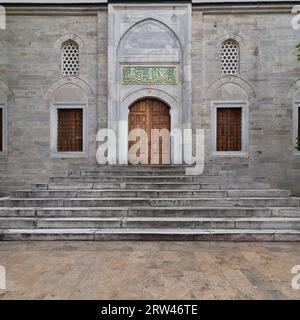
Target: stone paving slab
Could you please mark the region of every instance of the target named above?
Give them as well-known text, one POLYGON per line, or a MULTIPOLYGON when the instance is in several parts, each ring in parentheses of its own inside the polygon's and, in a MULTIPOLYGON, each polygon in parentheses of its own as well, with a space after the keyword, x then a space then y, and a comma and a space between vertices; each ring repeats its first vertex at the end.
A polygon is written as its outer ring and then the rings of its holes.
POLYGON ((0 299, 189 299, 300 299, 300 290, 295 290, 291 288, 292 275, 291 270, 294 265, 300 264, 300 247, 298 243, 267 243, 183 242, 71 242, 0 242, 0 264, 6 268, 7 278, 7 291, 0 290, 0 299))

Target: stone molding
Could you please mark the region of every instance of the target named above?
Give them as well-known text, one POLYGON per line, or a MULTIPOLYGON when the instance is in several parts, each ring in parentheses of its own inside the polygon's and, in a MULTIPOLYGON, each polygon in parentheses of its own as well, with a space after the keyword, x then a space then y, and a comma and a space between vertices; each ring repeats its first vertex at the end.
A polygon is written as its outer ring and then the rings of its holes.
MULTIPOLYGON (((295 95, 296 94, 299 89, 300 91, 300 78, 298 78, 293 82, 294 83, 290 85, 288 93, 288 98, 290 99, 294 99, 295 95)), ((299 99, 296 100, 300 100, 300 96, 299 99)))
POLYGON ((224 85, 228 83, 232 83, 237 85, 246 92, 250 100, 254 99, 256 97, 255 92, 253 88, 250 84, 249 82, 239 76, 233 75, 229 75, 231 76, 226 76, 218 78, 218 79, 213 81, 208 87, 205 93, 205 98, 207 99, 211 99, 213 92, 214 92, 219 88, 224 85))
MULTIPOLYGON (((90 16, 97 15, 97 12, 102 11, 108 11, 108 6, 107 2, 102 4, 95 5, 80 5, 76 6, 72 5, 65 5, 63 8, 61 5, 55 4, 41 7, 39 4, 24 6, 20 5, 16 6, 9 4, 5 5, 7 14, 12 15, 65 15, 69 16, 75 15, 90 16)), ((272 14, 290 13, 294 4, 269 4, 263 3, 258 5, 256 4, 239 4, 218 6, 214 4, 210 5, 200 5, 193 3, 192 8, 193 11, 201 11, 205 14, 238 14, 257 13, 261 14, 272 13, 272 14)), ((158 6, 161 4, 157 3, 155 4, 158 6)), ((177 6, 180 4, 176 3, 174 4, 177 6)), ((129 2, 126 6, 130 6, 129 2)))
POLYGON ((172 96, 168 93, 163 90, 157 88, 149 90, 150 89, 141 88, 131 93, 125 97, 122 101, 122 106, 124 106, 128 108, 137 101, 146 97, 153 98, 160 100, 165 103, 172 109, 174 108, 174 104, 176 104, 177 100, 172 96))
MULTIPOLYGON (((14 100, 15 95, 14 94, 14 93, 6 83, 5 81, 0 78, 0 89, 4 94, 6 97, 6 102, 8 102, 14 100)), ((1 102, 3 102, 2 100, 1 102)))
POLYGON ((217 43, 217 47, 221 48, 223 43, 224 42, 231 39, 235 41, 236 41, 240 48, 243 47, 243 49, 246 45, 246 44, 243 38, 240 36, 236 34, 230 32, 230 33, 225 34, 221 37, 218 38, 217 43))
POLYGON ((72 84, 79 87, 81 89, 82 89, 87 96, 89 101, 89 104, 94 103, 96 102, 96 98, 95 94, 93 90, 87 82, 78 77, 74 76, 66 76, 58 79, 51 85, 47 92, 45 96, 45 99, 48 105, 52 102, 54 94, 57 90, 67 84, 72 84))
POLYGON ((63 45, 69 41, 73 41, 77 43, 79 45, 79 49, 85 48, 84 47, 84 42, 80 36, 74 33, 68 33, 59 38, 55 43, 55 48, 58 50, 62 50, 63 45))

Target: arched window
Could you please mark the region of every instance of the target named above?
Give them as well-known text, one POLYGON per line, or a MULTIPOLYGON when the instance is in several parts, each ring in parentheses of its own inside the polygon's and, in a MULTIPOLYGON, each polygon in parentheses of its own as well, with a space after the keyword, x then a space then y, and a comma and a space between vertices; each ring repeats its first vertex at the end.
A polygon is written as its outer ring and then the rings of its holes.
POLYGON ((221 58, 221 73, 227 75, 231 75, 238 74, 239 72, 239 46, 237 42, 231 39, 227 39, 229 40, 224 41, 222 45, 221 58))
POLYGON ((79 46, 75 41, 71 40, 64 44, 64 45, 62 49, 62 74, 65 75, 79 75, 79 46))

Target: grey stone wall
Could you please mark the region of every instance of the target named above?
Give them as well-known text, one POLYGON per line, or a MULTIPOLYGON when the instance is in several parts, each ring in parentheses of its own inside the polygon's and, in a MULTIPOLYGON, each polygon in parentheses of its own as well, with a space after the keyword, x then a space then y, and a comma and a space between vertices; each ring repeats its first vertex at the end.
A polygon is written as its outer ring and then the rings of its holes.
POLYGON ((300 157, 294 154, 294 149, 292 137, 292 121, 293 99, 297 91, 300 72, 300 63, 296 61, 295 45, 299 40, 299 31, 293 30, 291 26, 292 15, 287 12, 272 13, 272 7, 268 13, 247 12, 230 14, 206 14, 197 9, 193 11, 192 41, 193 45, 192 61, 193 67, 193 126, 207 129, 206 146, 207 161, 218 164, 229 169, 238 169, 243 175, 244 173, 268 177, 274 187, 281 187, 292 188, 295 193, 300 194, 300 157), (211 118, 210 116, 211 101, 218 100, 245 100, 245 94, 249 101, 249 156, 244 158, 210 158, 211 118), (228 38, 236 39, 240 46, 240 73, 238 77, 222 76, 220 72, 220 50, 222 42, 228 38))
MULTIPOLYGON (((98 60, 97 52, 99 51, 99 61, 102 57, 105 64, 106 55, 104 55, 106 34, 104 30, 98 43, 98 22, 97 13, 90 15, 30 15, 7 15, 7 30, 0 30, 1 47, 0 72, 0 79, 13 91, 13 96, 8 103, 7 107, 8 119, 8 154, 0 156, 1 190, 5 191, 32 183, 47 182, 49 176, 63 172, 67 169, 74 168, 91 163, 95 163, 95 154, 96 150, 95 137, 97 130, 97 103, 95 98, 97 94, 98 60), (67 83, 73 83, 77 86, 82 87, 89 97, 89 157, 80 159, 55 159, 50 157, 50 105, 51 95, 55 95, 55 90, 67 83), (66 35, 76 35, 81 44, 80 51, 80 71, 79 78, 73 77, 66 78, 61 76, 61 43, 66 35)), ((99 100, 105 102, 105 91, 103 88, 99 95, 99 100)), ((105 21, 107 13, 102 11, 99 14, 99 20, 105 21)), ((105 88, 105 79, 98 82, 105 88)), ((102 66, 101 73, 105 74, 102 66)))
MULTIPOLYGON (((108 15, 107 8, 84 9, 74 12, 60 9, 57 15, 52 7, 51 14, 27 8, 25 15, 20 9, 18 14, 8 11, 6 30, 0 30, 0 90, 7 98, 8 130, 8 153, 0 156, 0 188, 3 192, 33 183, 47 182, 49 177, 67 170, 96 164, 95 156, 96 148, 95 140, 97 129, 107 126, 108 114, 107 82, 108 78, 107 66, 108 60, 108 15), (89 154, 88 158, 68 159, 50 158, 50 115, 49 104, 56 89, 70 82, 82 89, 88 97, 89 109, 89 154), (81 41, 80 54, 80 77, 65 78, 61 76, 60 63, 60 45, 66 35, 73 35, 81 41)), ((250 174, 268 177, 273 186, 289 188, 300 195, 300 157, 293 154, 292 121, 293 99, 300 87, 300 63, 296 61, 295 45, 299 40, 299 31, 292 30, 290 9, 279 10, 275 13, 269 10, 247 12, 245 9, 230 13, 219 11, 215 13, 193 5, 192 18, 192 114, 193 128, 206 128, 206 157, 208 162, 224 168, 237 170, 242 174, 250 174), (247 157, 233 157, 211 158, 211 101, 240 99, 249 101, 249 152, 247 157), (222 42, 228 38, 234 38, 240 45, 240 76, 225 77, 220 74, 220 49, 222 42)))

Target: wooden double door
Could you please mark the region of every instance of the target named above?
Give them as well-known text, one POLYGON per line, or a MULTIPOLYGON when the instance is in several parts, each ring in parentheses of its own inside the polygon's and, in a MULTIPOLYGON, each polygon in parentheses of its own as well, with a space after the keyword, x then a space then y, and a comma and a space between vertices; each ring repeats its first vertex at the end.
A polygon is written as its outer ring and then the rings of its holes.
MULTIPOLYGON (((136 151, 136 156, 140 158, 141 153, 145 153, 143 157, 148 159, 148 164, 170 164, 170 136, 165 134, 170 132, 170 108, 164 103, 158 100, 150 98, 145 98, 147 99, 140 100, 133 104, 129 109, 129 133, 135 129, 143 129, 146 133, 148 138, 146 142, 139 142, 144 146, 136 151), (152 129, 158 129, 161 134, 159 138, 157 134, 158 131, 152 129)), ((141 139, 137 137, 136 141, 129 141, 129 160, 130 158, 130 148, 137 143, 141 139)))

